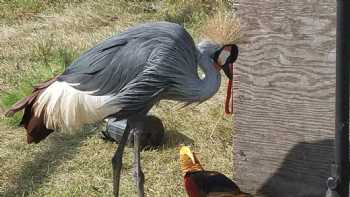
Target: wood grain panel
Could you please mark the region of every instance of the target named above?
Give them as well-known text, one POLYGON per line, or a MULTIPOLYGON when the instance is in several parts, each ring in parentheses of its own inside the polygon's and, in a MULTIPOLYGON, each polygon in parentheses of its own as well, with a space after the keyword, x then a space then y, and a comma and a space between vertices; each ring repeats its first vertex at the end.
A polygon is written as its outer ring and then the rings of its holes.
POLYGON ((288 0, 239 0, 238 12, 241 20, 245 42, 240 45, 241 49, 236 71, 239 76, 240 82, 239 92, 235 90, 235 123, 234 152, 235 156, 234 169, 238 183, 247 191, 257 192, 259 196, 280 197, 315 197, 323 196, 326 189, 325 182, 329 174, 330 163, 333 158, 334 114, 335 78, 335 44, 336 0, 308 0, 304 1, 288 0))

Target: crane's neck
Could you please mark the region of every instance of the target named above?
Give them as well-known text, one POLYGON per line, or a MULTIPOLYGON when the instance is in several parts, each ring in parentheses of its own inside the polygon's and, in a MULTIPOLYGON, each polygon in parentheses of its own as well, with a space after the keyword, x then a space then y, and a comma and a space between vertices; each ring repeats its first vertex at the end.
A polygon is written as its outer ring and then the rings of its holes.
POLYGON ((202 101, 206 100, 213 96, 218 90, 220 86, 221 80, 221 76, 219 72, 215 67, 213 59, 206 53, 201 51, 199 51, 199 62, 198 62, 200 67, 203 71, 205 75, 205 77, 198 82, 197 87, 199 91, 199 100, 202 101))

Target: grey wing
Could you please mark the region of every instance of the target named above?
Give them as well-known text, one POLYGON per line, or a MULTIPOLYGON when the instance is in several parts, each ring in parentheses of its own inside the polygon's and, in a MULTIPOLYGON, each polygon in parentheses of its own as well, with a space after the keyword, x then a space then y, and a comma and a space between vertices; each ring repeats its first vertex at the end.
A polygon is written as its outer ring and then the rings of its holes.
POLYGON ((111 100, 108 104, 112 106, 118 106, 122 109, 116 113, 111 115, 111 116, 115 117, 120 120, 139 113, 142 114, 146 114, 156 102, 158 102, 161 98, 162 93, 166 90, 166 83, 157 79, 153 77, 149 77, 148 73, 142 73, 124 87, 121 90, 116 96, 115 99, 111 100))
POLYGON ((93 92, 94 95, 98 95, 117 94, 122 88, 139 74, 143 69, 149 55, 152 49, 147 47, 137 51, 138 39, 125 39, 116 37, 118 38, 112 38, 105 41, 84 53, 66 69, 64 73, 58 78, 58 81, 64 81, 74 85, 74 88, 83 91, 93 92))
POLYGON ((161 79, 156 80, 153 72, 148 70, 153 67, 147 61, 156 44, 148 43, 151 41, 146 41, 141 38, 133 38, 125 39, 117 37, 105 41, 81 55, 57 80, 67 82, 77 89, 83 91, 88 91, 91 95, 102 96, 110 95, 111 99, 105 104, 120 109, 114 116, 125 118, 132 114, 146 112, 157 100, 164 87, 163 83, 161 79))
POLYGON ((70 83, 75 88, 82 91, 87 91, 91 94, 99 96, 112 96, 107 105, 120 109, 118 116, 121 114, 125 117, 133 113, 147 111, 156 102, 161 98, 171 98, 187 102, 186 91, 185 93, 182 86, 186 86, 186 79, 198 77, 196 64, 197 60, 196 49, 192 37, 187 33, 183 27, 175 24, 164 22, 158 23, 150 23, 137 26, 126 31, 101 43, 86 52, 69 67, 57 80, 70 83))

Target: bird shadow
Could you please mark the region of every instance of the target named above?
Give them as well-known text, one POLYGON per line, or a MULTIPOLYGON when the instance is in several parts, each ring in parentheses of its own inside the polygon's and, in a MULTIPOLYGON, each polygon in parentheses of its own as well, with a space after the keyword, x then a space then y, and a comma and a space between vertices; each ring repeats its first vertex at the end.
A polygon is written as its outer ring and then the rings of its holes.
POLYGON ((164 137, 162 141, 162 149, 166 149, 175 148, 181 145, 192 145, 194 144, 194 140, 183 134, 175 130, 169 130, 165 132, 164 137))
POLYGON ((334 140, 330 139, 324 140, 310 142, 301 142, 294 146, 288 153, 281 166, 272 176, 268 178, 257 192, 258 196, 274 197, 278 196, 289 197, 316 197, 325 196, 326 190, 326 181, 330 174, 330 169, 334 156, 334 150, 333 148, 334 140))
POLYGON ((34 192, 38 190, 43 183, 49 178, 50 174, 54 172, 66 161, 72 159, 77 152, 83 141, 92 135, 96 133, 94 129, 86 129, 82 132, 75 132, 71 134, 58 134, 50 136, 50 139, 48 139, 49 146, 47 150, 40 152, 36 153, 31 161, 28 161, 23 164, 17 176, 14 176, 10 186, 4 190, 3 196, 27 196, 34 192))
MULTIPOLYGON (((156 149, 160 150, 164 150, 168 149, 175 148, 181 145, 192 145, 194 144, 194 140, 179 132, 175 130, 170 130, 168 131, 164 131, 164 135, 163 135, 159 146, 153 146, 149 145, 142 148, 143 151, 156 150, 156 149)), ((109 143, 114 143, 118 144, 120 143, 112 139, 108 139, 102 136, 101 138, 106 142, 109 143)), ((132 148, 133 148, 133 144, 131 139, 131 144, 129 140, 127 146, 127 147, 132 148)))

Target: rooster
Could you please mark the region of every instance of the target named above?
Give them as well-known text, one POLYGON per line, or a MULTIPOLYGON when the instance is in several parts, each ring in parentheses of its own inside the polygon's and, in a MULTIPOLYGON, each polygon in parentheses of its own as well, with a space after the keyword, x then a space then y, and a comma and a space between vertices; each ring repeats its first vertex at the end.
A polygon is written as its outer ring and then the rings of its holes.
POLYGON ((184 178, 184 185, 187 193, 189 197, 252 197, 252 195, 241 191, 239 187, 231 180, 223 174, 219 172, 214 171, 210 171, 204 170, 196 156, 191 151, 188 146, 183 146, 180 150, 180 158, 181 166, 184 178))

